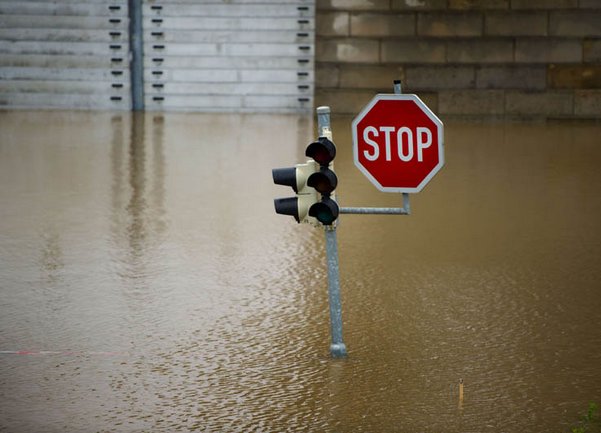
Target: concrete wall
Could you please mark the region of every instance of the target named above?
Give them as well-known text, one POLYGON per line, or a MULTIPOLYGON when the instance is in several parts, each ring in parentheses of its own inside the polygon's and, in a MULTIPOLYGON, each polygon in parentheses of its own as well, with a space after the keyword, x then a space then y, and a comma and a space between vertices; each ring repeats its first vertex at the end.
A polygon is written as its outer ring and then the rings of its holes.
POLYGON ((376 92, 392 93, 392 79, 402 79, 404 92, 417 94, 441 117, 566 118, 601 119, 601 0, 319 0, 316 20, 316 105, 331 105, 334 112, 356 114, 376 92))

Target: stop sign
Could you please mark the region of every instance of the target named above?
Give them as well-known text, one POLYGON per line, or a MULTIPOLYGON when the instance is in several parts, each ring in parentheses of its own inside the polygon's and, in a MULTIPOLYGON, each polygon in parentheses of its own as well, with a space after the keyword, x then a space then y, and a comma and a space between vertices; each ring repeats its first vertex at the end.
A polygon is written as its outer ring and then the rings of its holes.
POLYGON ((355 164, 378 189, 385 192, 395 192, 414 193, 419 192, 444 165, 443 130, 443 123, 421 100, 418 96, 411 94, 377 94, 363 109, 352 122, 353 151, 355 164))

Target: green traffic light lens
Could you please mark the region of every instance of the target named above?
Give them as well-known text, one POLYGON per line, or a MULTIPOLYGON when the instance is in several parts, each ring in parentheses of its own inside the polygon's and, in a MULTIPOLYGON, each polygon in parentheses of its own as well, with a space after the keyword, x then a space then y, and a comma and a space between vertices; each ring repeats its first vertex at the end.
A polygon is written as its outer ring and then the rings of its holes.
POLYGON ((328 211, 324 211, 322 212, 318 212, 315 217, 316 217, 318 221, 325 225, 330 225, 334 222, 336 218, 329 212, 328 211))
POLYGON ((316 203, 311 207, 309 211, 309 215, 316 218, 319 222, 325 225, 331 225, 338 218, 339 212, 339 208, 336 202, 329 198, 325 198, 320 202, 316 203))

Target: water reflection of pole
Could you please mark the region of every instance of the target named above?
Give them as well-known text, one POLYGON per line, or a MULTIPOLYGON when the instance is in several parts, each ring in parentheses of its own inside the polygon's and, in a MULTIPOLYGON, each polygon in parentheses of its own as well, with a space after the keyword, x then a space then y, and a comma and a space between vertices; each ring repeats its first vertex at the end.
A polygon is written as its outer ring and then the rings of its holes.
POLYGON ((165 198, 165 185, 166 165, 165 156, 163 151, 164 133, 164 118, 161 114, 153 117, 152 131, 153 157, 153 185, 151 193, 151 197, 152 201, 151 205, 156 214, 153 219, 154 225, 154 233, 157 235, 162 235, 166 228, 166 212, 164 204, 165 198))
POLYGON ((113 134, 111 154, 112 186, 112 231, 115 243, 120 246, 125 240, 124 250, 130 259, 123 261, 134 271, 136 264, 148 248, 159 243, 166 229, 165 190, 166 163, 163 148, 164 122, 162 116, 154 116, 152 126, 152 147, 147 146, 148 138, 146 132, 147 121, 146 114, 136 112, 126 116, 116 116, 112 120, 113 134), (124 117, 129 121, 124 125, 124 117), (125 133, 129 133, 129 137, 125 139, 125 133))
POLYGON ((142 256, 146 232, 144 221, 146 204, 145 199, 146 169, 146 163, 145 140, 144 134, 145 126, 145 114, 136 112, 132 114, 132 120, 129 153, 130 158, 129 162, 130 174, 129 182, 131 189, 131 194, 130 201, 127 207, 128 212, 131 217, 130 225, 128 229, 128 236, 132 253, 137 257, 142 256))
MULTIPOLYGON (((330 314, 331 332, 332 342, 330 348, 330 352, 333 357, 345 357, 347 353, 346 347, 343 341, 342 328, 342 310, 340 296, 339 264, 336 231, 336 224, 325 226, 326 249, 328 272, 328 287, 330 314)), ((330 121, 330 107, 318 107, 317 110, 319 137, 325 136, 332 141, 332 135, 330 121)))

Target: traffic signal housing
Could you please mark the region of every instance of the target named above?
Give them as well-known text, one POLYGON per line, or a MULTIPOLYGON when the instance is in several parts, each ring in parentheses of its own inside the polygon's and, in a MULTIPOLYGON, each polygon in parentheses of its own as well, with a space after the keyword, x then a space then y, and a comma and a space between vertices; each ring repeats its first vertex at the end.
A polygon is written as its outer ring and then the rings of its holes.
POLYGON ((272 169, 272 175, 274 183, 280 185, 290 186, 297 195, 293 197, 279 198, 274 200, 276 213, 293 216, 298 223, 306 223, 332 225, 339 215, 339 208, 333 196, 333 192, 337 185, 337 178, 333 168, 333 161, 336 155, 336 148, 333 142, 325 137, 320 138, 307 146, 305 154, 310 158, 305 164, 298 164, 293 167, 272 169))
POLYGON ((307 185, 315 189, 321 196, 320 200, 311 206, 309 210, 309 215, 316 218, 319 222, 325 225, 332 225, 338 217, 339 213, 339 209, 338 205, 334 199, 333 194, 338 182, 337 177, 333 169, 333 161, 336 155, 336 148, 333 142, 325 137, 319 137, 318 140, 310 144, 306 149, 306 156, 310 157, 319 165, 319 169, 309 176, 307 181, 307 185))

